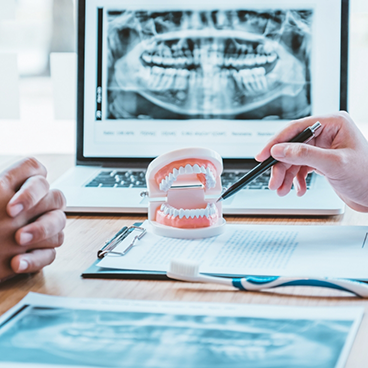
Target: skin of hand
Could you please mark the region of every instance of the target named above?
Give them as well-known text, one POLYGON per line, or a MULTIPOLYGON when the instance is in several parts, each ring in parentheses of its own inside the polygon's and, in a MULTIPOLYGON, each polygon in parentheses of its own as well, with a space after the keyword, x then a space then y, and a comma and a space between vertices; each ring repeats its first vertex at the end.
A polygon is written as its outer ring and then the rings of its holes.
POLYGON ((340 112, 329 116, 309 117, 292 122, 284 129, 270 140, 260 153, 255 156, 256 160, 261 162, 267 159, 270 155, 280 162, 271 168, 271 175, 269 186, 270 190, 277 190, 278 195, 283 196, 289 193, 293 183, 298 196, 304 195, 307 191, 305 178, 309 172, 314 171, 326 177, 328 181, 342 200, 353 209, 362 212, 368 212, 368 143, 347 112, 340 112), (318 120, 323 126, 315 132, 315 136, 308 144, 294 143, 284 143, 291 139, 303 130, 317 122, 318 120))
POLYGON ((66 203, 63 194, 56 190, 49 190, 49 185, 46 179, 46 168, 35 159, 29 158, 17 163, 0 174, 0 282, 19 273, 26 273, 37 272, 54 261, 56 252, 55 248, 61 245, 64 239, 63 229, 66 223, 66 219, 63 209, 66 203))

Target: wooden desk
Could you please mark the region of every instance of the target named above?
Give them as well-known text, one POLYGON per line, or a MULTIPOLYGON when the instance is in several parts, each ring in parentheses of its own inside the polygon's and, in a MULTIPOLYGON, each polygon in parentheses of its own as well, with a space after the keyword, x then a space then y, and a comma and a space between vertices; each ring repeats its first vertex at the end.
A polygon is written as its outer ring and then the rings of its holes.
MULTIPOLYGON (((93 297, 175 301, 219 302, 261 304, 315 306, 363 306, 368 313, 368 301, 363 300, 353 297, 349 294, 328 289, 305 287, 290 287, 267 292, 247 292, 235 291, 229 287, 203 284, 194 284, 169 281, 104 280, 100 279, 84 279, 80 277, 81 272, 90 266, 96 260, 96 252, 103 242, 124 225, 129 225, 135 222, 144 220, 147 216, 131 215, 108 215, 85 216, 73 215, 68 217, 65 244, 58 250, 56 261, 51 265, 38 274, 20 277, 9 281, 0 285, 0 315, 18 302, 30 291, 46 294, 73 297, 93 297)), ((340 216, 302 218, 298 217, 254 217, 226 216, 227 221, 234 223, 270 224, 335 225, 368 225, 368 214, 363 214, 347 209, 345 214, 340 216)), ((365 315, 346 366, 351 368, 366 367, 368 363, 368 350, 365 346, 368 342, 368 315, 365 315)), ((37 157, 49 169, 49 181, 54 180, 73 165, 74 157, 67 155, 43 155, 37 157)), ((20 157, 0 157, 0 170, 14 161, 20 157)))

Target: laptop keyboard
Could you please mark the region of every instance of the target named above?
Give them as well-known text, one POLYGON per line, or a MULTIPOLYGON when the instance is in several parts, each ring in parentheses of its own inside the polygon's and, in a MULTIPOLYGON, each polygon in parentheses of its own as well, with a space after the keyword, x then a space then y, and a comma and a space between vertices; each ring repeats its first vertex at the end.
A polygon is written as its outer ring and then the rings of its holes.
MULTIPOLYGON (((146 188, 145 174, 145 170, 111 170, 109 171, 101 171, 95 178, 85 185, 86 187, 95 188, 99 187, 108 188, 146 188)), ((268 170, 242 189, 247 190, 268 190, 268 184, 270 176, 270 170, 268 170)), ((228 188, 243 176, 248 171, 232 171, 234 172, 225 171, 222 175, 222 184, 223 188, 228 188)), ((306 179, 307 189, 310 189, 312 174, 309 174, 306 179)))

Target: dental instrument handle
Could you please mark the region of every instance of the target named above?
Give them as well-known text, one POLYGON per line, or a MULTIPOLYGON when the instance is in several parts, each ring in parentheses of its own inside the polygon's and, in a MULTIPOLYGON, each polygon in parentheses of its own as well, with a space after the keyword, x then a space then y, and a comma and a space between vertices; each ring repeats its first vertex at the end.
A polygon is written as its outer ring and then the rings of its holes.
MULTIPOLYGON (((270 157, 261 163, 260 163, 241 178, 229 188, 225 191, 217 201, 223 200, 228 198, 236 193, 240 190, 245 186, 262 174, 268 169, 272 166, 279 162, 271 156, 270 157)), ((315 132, 322 126, 318 120, 315 124, 307 128, 289 141, 289 143, 306 143, 312 139, 315 135, 315 132)))

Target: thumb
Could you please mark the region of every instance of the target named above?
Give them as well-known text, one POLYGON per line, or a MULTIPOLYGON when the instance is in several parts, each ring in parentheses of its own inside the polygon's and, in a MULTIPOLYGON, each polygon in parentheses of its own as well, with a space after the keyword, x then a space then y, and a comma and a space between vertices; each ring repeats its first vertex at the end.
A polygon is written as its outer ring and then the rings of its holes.
POLYGON ((304 166, 308 166, 314 168, 323 174, 327 175, 339 167, 339 154, 336 149, 324 149, 310 145, 301 143, 283 143, 274 145, 271 149, 271 156, 281 162, 293 165, 304 166))

